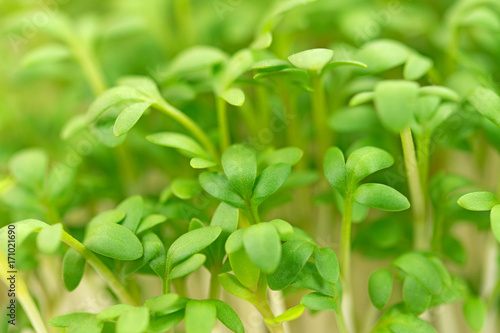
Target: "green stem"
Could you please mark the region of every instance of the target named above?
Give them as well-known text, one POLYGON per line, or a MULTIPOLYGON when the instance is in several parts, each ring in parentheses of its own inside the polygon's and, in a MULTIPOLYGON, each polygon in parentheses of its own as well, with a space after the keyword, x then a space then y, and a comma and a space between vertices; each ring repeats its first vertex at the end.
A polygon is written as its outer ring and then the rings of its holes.
POLYGON ((167 294, 170 293, 170 280, 167 279, 169 278, 166 278, 162 280, 162 292, 163 294, 167 294))
POLYGON ((217 113, 218 124, 220 144, 220 149, 222 153, 229 147, 230 143, 230 136, 227 115, 227 105, 224 99, 220 97, 216 97, 217 113))
POLYGON ((84 42, 80 40, 75 38, 67 41, 69 45, 72 50, 74 55, 89 83, 91 88, 96 96, 101 94, 107 89, 107 85, 102 71, 99 66, 95 54, 91 51, 90 47, 86 46, 84 42))
POLYGON ((345 288, 350 290, 351 276, 351 236, 352 216, 353 204, 352 199, 348 196, 343 202, 342 230, 341 231, 341 273, 343 277, 344 281, 345 288))
POLYGON ((247 201, 247 205, 250 218, 250 222, 253 224, 256 224, 260 222, 260 219, 258 211, 258 207, 256 207, 253 205, 252 205, 250 201, 247 201))
POLYGON ((339 310, 338 308, 336 312, 335 310, 335 315, 337 322, 339 333, 348 333, 348 330, 342 313, 341 306, 339 303, 339 310))
POLYGON ((284 333, 284 329, 282 324, 280 321, 279 323, 275 321, 275 317, 269 305, 267 297, 267 279, 265 275, 261 275, 258 285, 257 290, 254 294, 255 298, 251 302, 261 314, 268 329, 272 333, 284 333))
POLYGON ((418 168, 414 145, 410 127, 409 125, 400 133, 402 145, 407 176, 411 199, 411 203, 414 222, 414 245, 415 249, 420 250, 426 248, 425 239, 426 217, 425 198, 422 189, 418 168))
MULTIPOLYGON (((13 275, 15 275, 16 293, 16 299, 18 299, 21 305, 28 317, 35 331, 39 333, 48 333, 44 323, 41 315, 35 303, 23 278, 17 273, 13 275)), ((7 272, 12 270, 7 266, 7 259, 4 254, 4 253, 0 251, 0 275, 1 279, 9 290, 9 287, 6 282, 10 275, 11 274, 7 272)), ((7 319, 2 318, 3 321, 7 319)))
POLYGON ((218 279, 219 269, 220 268, 213 268, 211 271, 210 287, 209 292, 209 298, 212 299, 218 299, 220 287, 218 279))
POLYGON ((128 291, 120 282, 116 277, 104 263, 92 252, 88 249, 81 243, 66 232, 64 230, 62 236, 62 241, 77 251, 98 273, 108 284, 118 297, 121 302, 128 304, 135 305, 139 305, 139 302, 132 297, 128 291))
POLYGON ((316 163, 318 169, 322 169, 323 164, 322 161, 324 155, 330 143, 330 134, 327 127, 328 121, 327 112, 325 104, 325 94, 324 89, 322 83, 322 76, 316 73, 313 73, 313 88, 314 90, 312 98, 312 112, 313 120, 315 128, 317 135, 317 140, 316 163))
POLYGON ((418 141, 417 161, 422 191, 424 195, 427 193, 427 184, 429 172, 430 146, 432 133, 430 133, 424 129, 421 136, 418 141))
POLYGON ((204 147, 213 157, 217 163, 219 160, 218 154, 215 147, 205 132, 190 118, 182 112, 176 108, 165 101, 163 99, 154 105, 160 110, 160 111, 168 115, 178 122, 188 130, 204 147))

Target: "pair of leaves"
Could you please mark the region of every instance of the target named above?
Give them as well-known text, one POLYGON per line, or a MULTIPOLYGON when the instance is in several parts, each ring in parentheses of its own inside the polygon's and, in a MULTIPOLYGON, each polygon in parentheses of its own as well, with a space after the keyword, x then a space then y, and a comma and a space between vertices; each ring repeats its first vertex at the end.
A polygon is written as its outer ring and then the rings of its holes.
POLYGON ((244 333, 244 328, 242 322, 232 308, 225 303, 219 300, 206 300, 202 301, 196 300, 191 300, 186 304, 185 320, 187 333, 210 333, 212 330, 215 323, 215 319, 217 318, 228 328, 232 331, 238 333, 244 333))
POLYGON ((485 192, 475 192, 469 193, 464 195, 458 199, 458 204, 462 207, 468 210, 475 211, 486 211, 490 210, 490 218, 491 228, 496 239, 500 242, 500 200, 492 193, 484 191, 485 192))
POLYGON ((383 150, 375 147, 364 147, 356 150, 351 154, 346 163, 342 152, 338 147, 333 147, 327 150, 324 161, 324 167, 325 177, 334 189, 342 196, 343 200, 348 200, 353 199, 357 202, 365 206, 389 211, 399 211, 409 208, 409 202, 403 195, 394 189, 386 185, 369 183, 358 186, 358 183, 369 175, 382 169, 390 167, 395 161, 390 154, 383 150))
POLYGON ((218 199, 235 207, 245 209, 250 201, 253 207, 257 207, 267 198, 281 187, 288 177, 291 171, 290 165, 284 163, 280 163, 271 165, 265 169, 257 176, 257 161, 255 152, 241 145, 235 145, 228 148, 222 155, 222 165, 226 176, 215 172, 205 172, 200 175, 200 183, 207 192, 218 199))

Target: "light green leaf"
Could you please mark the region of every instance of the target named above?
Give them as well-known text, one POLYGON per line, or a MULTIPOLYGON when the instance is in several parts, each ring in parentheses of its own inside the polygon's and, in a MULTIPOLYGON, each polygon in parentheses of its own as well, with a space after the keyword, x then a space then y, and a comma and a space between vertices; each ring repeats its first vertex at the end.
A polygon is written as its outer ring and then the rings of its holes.
POLYGON ((239 88, 234 88, 234 87, 226 90, 220 94, 221 99, 222 98, 228 103, 235 106, 241 106, 244 104, 245 100, 245 95, 243 91, 239 88))
POLYGON ((312 310, 319 311, 336 311, 337 307, 337 300, 333 297, 322 294, 317 292, 313 292, 306 295, 302 298, 301 303, 306 307, 312 310))
POLYGON ((174 266, 174 267, 168 275, 168 279, 174 279, 183 277, 195 271, 199 268, 204 264, 206 260, 206 256, 204 254, 196 253, 187 259, 174 266))
POLYGON ((276 229, 273 225, 266 223, 258 223, 247 228, 243 236, 243 241, 245 249, 251 261, 260 269, 265 273, 270 274, 276 270, 280 262, 281 256, 281 243, 279 235, 276 229))
POLYGON ((236 333, 244 333, 244 327, 240 319, 236 313, 229 305, 222 301, 210 299, 205 301, 213 304, 216 306, 217 318, 228 328, 232 331, 236 333))
POLYGON ((405 277, 403 285, 403 298, 409 310, 418 315, 422 314, 429 306, 431 301, 431 294, 425 289, 412 277, 408 275, 405 277))
POLYGON ((342 197, 346 198, 347 192, 346 165, 343 153, 338 147, 332 147, 327 150, 324 160, 324 170, 325 176, 330 185, 334 188, 340 193, 342 197))
POLYGON ((377 83, 375 87, 375 95, 374 99, 376 110, 383 125, 392 131, 398 133, 404 129, 410 122, 416 109, 418 98, 419 85, 414 82, 399 80, 388 80, 377 83))
POLYGON ((183 51, 172 60, 167 69, 166 76, 169 77, 185 74, 185 73, 198 71, 205 68, 210 67, 223 62, 228 58, 227 54, 215 47, 199 45, 200 46, 194 46, 183 51))
POLYGON ((15 154, 9 161, 9 170, 19 183, 26 187, 41 190, 41 187, 44 181, 48 165, 48 155, 41 149, 34 148, 32 149, 25 149, 15 154))
POLYGON ((88 224, 90 228, 104 223, 118 223, 124 219, 126 215, 127 214, 123 211, 119 210, 114 209, 116 210, 111 210, 100 213, 91 219, 91 220, 88 224))
POLYGON ((468 210, 477 211, 486 211, 490 210, 495 206, 500 203, 499 199, 492 193, 484 191, 482 192, 474 192, 466 194, 462 196, 458 199, 458 204, 462 207, 468 210))
POLYGON ((175 264, 191 256, 207 247, 219 237, 222 229, 217 226, 209 226, 202 228, 193 230, 180 236, 180 237, 176 239, 170 247, 167 253, 167 270, 170 271, 175 264))
POLYGON ((480 332, 483 327, 486 320, 487 312, 487 308, 485 303, 480 298, 476 297, 472 297, 467 299, 463 306, 463 313, 468 325, 472 330, 476 332, 480 332))
POLYGON ((238 251, 243 248, 243 236, 246 230, 247 229, 239 229, 235 231, 228 237, 228 238, 225 244, 225 249, 228 254, 238 251))
POLYGON ((218 78, 216 86, 216 91, 219 93, 225 90, 237 79, 244 73, 250 69, 254 60, 253 53, 248 49, 242 49, 234 54, 227 62, 222 72, 218 78))
POLYGON ((500 205, 495 205, 492 209, 490 213, 490 220, 491 226, 493 233, 498 241, 499 243, 500 241, 500 205))
POLYGON ((186 200, 190 199, 199 194, 202 190, 198 180, 189 178, 177 178, 172 181, 171 186, 172 191, 175 196, 181 199, 186 200))
POLYGON ((146 331, 149 325, 149 309, 146 307, 136 307, 138 308, 133 308, 121 314, 117 321, 116 330, 117 333, 141 333, 146 331))
POLYGON ((167 219, 165 216, 157 214, 152 214, 147 216, 141 221, 136 233, 139 234, 152 228, 166 221, 167 219))
POLYGON ((431 262, 426 257, 419 253, 411 252, 399 256, 393 263, 394 265, 402 270, 412 277, 428 291, 432 294, 439 294, 442 288, 442 282, 439 273, 431 262))
POLYGON ((258 35, 252 43, 250 47, 255 50, 260 50, 268 48, 271 44, 273 39, 271 32, 267 31, 262 34, 258 35))
POLYGON ((58 44, 47 44, 33 50, 29 52, 24 56, 22 60, 22 64, 24 67, 28 67, 47 64, 48 63, 53 63, 68 59, 71 57, 71 53, 69 49, 64 45, 58 44))
POLYGON ((94 317, 94 314, 82 312, 74 312, 76 313, 72 313, 55 317, 53 318, 49 321, 49 325, 53 326, 54 327, 59 327, 63 328, 68 327, 74 322, 81 322, 89 318, 94 317))
POLYGON ((279 59, 265 59, 267 60, 262 60, 256 63, 252 66, 252 69, 257 73, 264 73, 277 71, 291 67, 289 63, 283 60, 279 59))
POLYGON ((277 269, 272 274, 268 275, 268 279, 269 287, 273 290, 282 290, 291 284, 296 278, 312 254, 316 246, 306 241, 298 240, 293 240, 285 243, 282 247, 282 259, 277 269))
POLYGON ((259 155, 259 167, 263 165, 268 166, 275 164, 282 163, 287 164, 291 166, 295 165, 302 157, 303 153, 301 149, 294 147, 287 147, 279 149, 265 152, 259 155))
POLYGON ((115 320, 119 317, 125 312, 134 309, 134 306, 126 304, 118 304, 107 308, 96 315, 96 318, 100 320, 114 321, 115 320))
POLYGON ((337 283, 339 276, 339 265, 337 257, 335 253, 332 249, 328 248, 318 248, 314 253, 314 259, 316 267, 321 276, 329 283, 337 283))
POLYGON ((46 228, 41 229, 37 237, 37 247, 41 253, 48 254, 52 254, 57 251, 61 242, 61 238, 63 230, 61 222, 53 225, 45 227, 46 228))
POLYGON ((380 310, 386 306, 388 302, 392 292, 392 288, 393 284, 391 271, 388 269, 378 269, 371 274, 369 278, 368 286, 368 290, 370 298, 375 307, 380 310))
POLYGON ((493 91, 489 89, 481 87, 476 87, 478 88, 473 89, 469 95, 468 100, 476 110, 495 124, 500 127, 500 96, 493 91))
POLYGON ((279 219, 275 219, 267 223, 273 224, 279 234, 281 239, 284 240, 284 238, 286 238, 290 236, 294 233, 294 229, 292 225, 289 223, 283 220, 279 219))
POLYGON ((291 308, 290 308, 283 313, 274 318, 275 323, 276 322, 286 322, 294 320, 300 317, 303 313, 305 309, 305 307, 303 304, 299 304, 295 306, 291 308))
POLYGON ((107 110, 111 107, 125 101, 141 101, 141 97, 137 90, 130 87, 125 87, 121 86, 109 89, 99 96, 90 106, 87 112, 87 118, 88 122, 94 122, 107 110))
POLYGON ((209 157, 207 152, 202 148, 200 144, 190 137, 186 135, 178 133, 172 132, 160 132, 147 136, 146 139, 155 144, 168 147, 174 148, 179 150, 183 154, 189 157, 199 157, 208 159, 209 157))
POLYGON ((159 248, 156 256, 148 263, 152 270, 163 280, 166 274, 166 253, 164 245, 160 238, 156 234, 152 232, 147 232, 143 237, 143 239, 148 241, 153 242, 159 245, 159 248))
POLYGON ((214 259, 221 264, 225 255, 224 247, 226 242, 230 236, 232 234, 237 230, 238 224, 239 214, 239 210, 234 207, 224 203, 220 203, 213 215, 210 224, 212 226, 218 226, 222 228, 221 235, 217 239, 210 247, 214 255, 214 259))
POLYGON ((109 223, 103 223, 89 229, 85 238, 84 245, 92 251, 111 258, 121 260, 134 260, 140 258, 143 254, 142 244, 132 231, 119 224, 109 223))
POLYGON ((251 197, 252 191, 257 175, 257 165, 255 152, 241 145, 233 145, 224 152, 222 156, 222 165, 225 173, 233 189, 245 199, 249 199, 251 197))
POLYGON ((375 97, 375 92, 361 92, 352 97, 350 101, 349 102, 349 106, 353 107, 356 106, 366 103, 371 102, 375 97))
POLYGON ((135 103, 128 106, 123 110, 117 118, 113 129, 114 135, 118 137, 119 136, 123 135, 129 131, 137 122, 142 116, 147 109, 151 106, 152 102, 142 102, 138 103, 135 103))
POLYGON ((351 153, 346 162, 346 170, 347 180, 352 190, 358 183, 361 180, 377 171, 390 167, 394 162, 393 158, 387 151, 374 147, 367 146, 358 149, 351 153))
POLYGON ((251 199, 252 203, 255 207, 259 206, 262 202, 275 192, 283 185, 291 172, 291 168, 289 164, 279 163, 270 166, 265 169, 260 173, 255 182, 251 199))
POLYGON ((441 86, 424 86, 419 89, 419 92, 421 96, 435 96, 445 100, 447 100, 455 102, 460 102, 461 98, 455 91, 449 88, 441 86))
POLYGON ((126 214, 125 220, 121 224, 135 233, 139 225, 143 212, 144 203, 142 197, 138 195, 130 197, 123 201, 118 205, 116 209, 125 212, 126 214))
POLYGON ((387 211, 400 211, 408 209, 410 206, 408 199, 402 194, 396 190, 386 185, 371 183, 359 185, 359 187, 354 191, 353 198, 356 202, 369 207, 387 211))
POLYGON ((411 52, 404 44, 392 40, 385 39, 381 40, 377 40, 366 44, 359 50, 355 56, 356 59, 366 64, 368 73, 379 73, 398 66, 406 62, 411 52))
POLYGON ((86 260, 73 248, 69 248, 66 253, 63 259, 63 268, 62 266, 63 282, 65 287, 68 291, 72 291, 77 288, 82 279, 84 274, 86 260))
POLYGON ((248 255, 242 247, 239 250, 229 253, 228 256, 232 271, 238 280, 243 285, 247 288, 252 290, 256 289, 260 274, 260 270, 250 259, 248 255))
POLYGON ((181 322, 184 318, 185 313, 182 309, 178 311, 161 316, 154 316, 150 318, 150 324, 148 329, 153 333, 163 333, 168 331, 173 328, 181 322))
MULTIPOLYGON (((33 219, 28 219, 20 221, 10 224, 14 226, 15 234, 16 247, 19 247, 24 241, 32 232, 37 232, 49 225, 44 222, 33 219)), ((8 232, 9 225, 6 225, 0 229, 0 240, 2 244, 7 244, 9 239, 8 232)))
POLYGON ((200 184, 205 191, 214 197, 234 207, 245 209, 246 204, 242 197, 234 191, 227 178, 222 174, 215 172, 203 172, 199 177, 200 184))
MULTIPOLYGON (((176 294, 166 294, 154 297, 147 300, 144 305, 152 312, 156 313, 163 314, 171 313, 172 307, 179 300, 179 296, 176 294)), ((172 309, 177 311, 177 308, 172 309)))
POLYGON ((185 313, 186 333, 210 333, 215 323, 216 315, 216 306, 212 302, 208 302, 196 300, 191 300, 187 303, 185 313))
POLYGON ((190 166, 194 169, 202 169, 214 167, 218 164, 214 162, 213 161, 197 157, 190 159, 190 166))
POLYGON ((378 127, 379 122, 376 114, 372 107, 368 105, 362 105, 364 106, 350 107, 339 110, 331 115, 329 119, 329 127, 340 133, 366 132, 378 127))
POLYGON ((324 67, 331 61, 333 57, 334 51, 328 49, 320 48, 303 51, 295 54, 288 57, 288 60, 296 67, 301 69, 310 70, 320 70, 324 67))
POLYGON ((322 75, 329 71, 342 66, 353 66, 358 67, 365 68, 368 66, 367 65, 361 62, 353 60, 335 60, 337 61, 332 61, 325 66, 321 72, 322 75))
POLYGON ((250 301, 255 300, 255 296, 243 285, 239 281, 233 274, 227 273, 222 273, 218 275, 219 281, 222 287, 228 292, 233 295, 245 300, 250 301))
POLYGON ((432 59, 421 55, 417 53, 413 53, 409 55, 409 56, 404 67, 403 75, 406 80, 418 80, 433 67, 433 63, 432 59))
POLYGON ((103 321, 97 319, 95 315, 92 315, 80 321, 75 321, 71 323, 67 329, 66 333, 100 333, 102 330, 104 325, 103 321))

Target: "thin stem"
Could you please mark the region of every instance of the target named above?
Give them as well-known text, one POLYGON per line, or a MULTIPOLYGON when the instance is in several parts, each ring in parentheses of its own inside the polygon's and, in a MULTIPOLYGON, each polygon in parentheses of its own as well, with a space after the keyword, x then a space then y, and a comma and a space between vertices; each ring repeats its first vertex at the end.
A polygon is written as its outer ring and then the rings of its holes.
POLYGON ((325 104, 325 96, 324 89, 322 83, 322 76, 316 73, 313 73, 313 88, 314 90, 312 98, 312 112, 315 129, 317 133, 317 143, 316 160, 317 168, 322 169, 323 164, 322 159, 330 143, 330 134, 328 130, 327 124, 328 124, 327 112, 325 104))
POLYGON ((260 219, 258 211, 258 207, 256 207, 253 205, 252 205, 250 201, 247 201, 248 212, 249 212, 250 217, 250 221, 252 224, 256 224, 260 222, 260 219))
MULTIPOLYGON (((47 333, 47 330, 43 321, 40 313, 34 301, 24 280, 20 275, 16 273, 15 276, 16 292, 16 296, 27 315, 35 331, 39 333, 47 333)), ((0 251, 0 275, 1 279, 9 290, 9 286, 7 280, 10 276, 10 273, 6 273, 11 270, 7 265, 7 259, 4 254, 4 253, 0 251)))
POLYGON ((169 278, 166 278, 162 280, 162 292, 163 294, 167 294, 170 293, 170 280, 167 279, 169 278))
POLYGON ((424 195, 427 193, 427 184, 429 172, 430 145, 431 141, 431 137, 432 133, 430 133, 424 129, 422 134, 418 141, 417 161, 422 191, 424 195))
POLYGON ((178 122, 188 130, 204 147, 213 157, 218 163, 219 160, 218 154, 215 147, 205 132, 190 118, 182 112, 167 102, 163 100, 155 104, 160 111, 168 115, 178 122))
POLYGON ((414 247, 419 250, 426 248, 425 239, 426 215, 425 198, 422 189, 418 168, 414 145, 410 127, 409 125, 400 133, 407 176, 409 186, 414 223, 414 247))
POLYGON ((284 329, 282 323, 275 322, 275 317, 269 305, 267 297, 267 279, 265 275, 261 275, 261 277, 259 280, 257 291, 254 293, 255 299, 251 301, 251 302, 261 314, 268 329, 272 333, 284 333, 284 329))
POLYGON ((209 293, 209 298, 212 299, 218 299, 220 287, 218 279, 219 269, 217 268, 218 269, 213 268, 211 271, 211 275, 209 293))
POLYGON ((220 97, 216 97, 217 113, 218 124, 220 144, 220 148, 221 152, 225 151, 229 147, 230 143, 230 136, 227 115, 227 105, 224 99, 220 97))
POLYGON ((348 333, 348 331, 342 312, 340 305, 338 310, 337 308, 337 311, 335 311, 335 315, 337 322, 338 329, 340 333, 348 333))
POLYGON ((88 262, 108 284, 122 302, 128 304, 135 305, 139 305, 139 302, 132 297, 128 291, 120 282, 116 277, 104 263, 92 252, 88 249, 81 243, 66 232, 64 230, 63 232, 61 240, 68 245, 77 251, 81 256, 85 258, 88 262))
POLYGON ((350 197, 349 197, 343 201, 343 214, 342 219, 341 242, 341 273, 344 279, 345 287, 350 287, 351 277, 351 237, 352 215, 353 203, 350 197))
POLYGON ((86 47, 83 41, 70 39, 68 43, 72 50, 74 55, 89 83, 91 88, 95 95, 99 95, 104 92, 107 88, 107 84, 105 80, 104 75, 99 65, 95 55, 90 49, 90 47, 86 47))

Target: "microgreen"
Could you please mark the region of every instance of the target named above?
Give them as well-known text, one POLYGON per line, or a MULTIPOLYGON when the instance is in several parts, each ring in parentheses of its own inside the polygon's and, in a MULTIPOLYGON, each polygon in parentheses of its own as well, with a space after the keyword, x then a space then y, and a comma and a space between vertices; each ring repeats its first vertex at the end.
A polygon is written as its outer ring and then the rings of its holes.
POLYGON ((295 332, 384 333, 487 332, 495 330, 500 307, 499 263, 496 256, 500 242, 500 199, 498 161, 500 150, 500 119, 499 54, 500 8, 497 0, 417 1, 406 7, 397 2, 360 0, 341 3, 309 0, 246 1, 230 0, 168 0, 164 1, 66 1, 45 6, 27 0, 20 5, 0 0, 4 43, 0 43, 0 110, 0 135, 0 278, 7 291, 0 331, 113 333, 295 332))

